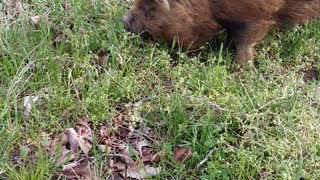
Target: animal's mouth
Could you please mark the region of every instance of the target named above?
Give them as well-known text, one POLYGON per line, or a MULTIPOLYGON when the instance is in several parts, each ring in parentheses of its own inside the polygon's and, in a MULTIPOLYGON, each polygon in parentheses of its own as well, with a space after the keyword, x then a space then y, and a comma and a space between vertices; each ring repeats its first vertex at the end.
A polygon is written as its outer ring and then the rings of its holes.
POLYGON ((123 18, 121 20, 124 28, 126 32, 128 32, 138 35, 144 40, 153 40, 152 32, 151 34, 150 31, 146 30, 144 30, 144 27, 142 23, 140 26, 140 28, 139 28, 132 26, 132 17, 131 19, 127 16, 123 16, 123 18))
POLYGON ((129 24, 125 22, 123 22, 123 26, 126 32, 132 32, 129 24))
POLYGON ((149 31, 145 30, 140 33, 140 37, 144 40, 153 40, 153 37, 149 31))
POLYGON ((132 18, 129 18, 127 14, 126 16, 123 16, 121 20, 122 23, 126 32, 132 32, 131 28, 129 27, 131 27, 130 22, 132 18))
POLYGON ((126 26, 124 26, 125 31, 139 36, 144 40, 153 40, 153 36, 152 35, 149 31, 145 30, 141 31, 142 32, 133 31, 130 27, 126 26))

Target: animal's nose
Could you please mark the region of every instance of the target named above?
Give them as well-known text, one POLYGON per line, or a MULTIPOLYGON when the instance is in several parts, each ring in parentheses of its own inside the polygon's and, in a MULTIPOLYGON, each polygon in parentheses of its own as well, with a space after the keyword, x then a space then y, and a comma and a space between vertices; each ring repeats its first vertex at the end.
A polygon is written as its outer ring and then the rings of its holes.
POLYGON ((129 22, 129 18, 126 14, 125 16, 123 16, 121 20, 126 31, 130 31, 130 27, 129 29, 130 25, 129 22))
POLYGON ((121 21, 125 26, 127 24, 128 20, 128 15, 127 17, 126 15, 122 17, 121 21))

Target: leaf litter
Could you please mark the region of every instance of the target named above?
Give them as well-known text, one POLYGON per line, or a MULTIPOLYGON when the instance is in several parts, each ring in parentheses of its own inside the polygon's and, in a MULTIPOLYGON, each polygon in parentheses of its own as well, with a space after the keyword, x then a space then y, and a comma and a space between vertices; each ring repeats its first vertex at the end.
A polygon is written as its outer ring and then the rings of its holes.
POLYGON ((106 153, 109 158, 109 162, 108 164, 113 177, 144 179, 159 174, 161 170, 161 167, 156 167, 156 163, 159 162, 163 153, 157 151, 155 148, 158 144, 154 139, 156 138, 155 133, 151 128, 141 123, 139 125, 133 126, 130 120, 130 116, 126 116, 120 113, 111 121, 98 126, 93 126, 90 120, 86 118, 79 120, 75 127, 67 128, 66 131, 53 138, 47 148, 46 148, 49 155, 57 155, 55 166, 62 166, 62 171, 54 173, 54 177, 65 177, 69 179, 95 179, 93 165, 94 167, 94 159, 91 151, 94 145, 102 152, 106 153), (94 141, 98 144, 93 144, 94 141))
MULTIPOLYGON (((119 112, 112 120, 99 125, 94 125, 89 118, 82 118, 75 123, 74 127, 65 128, 65 131, 53 137, 54 133, 42 132, 43 141, 42 145, 47 153, 52 159, 53 166, 62 168, 59 171, 55 170, 52 174, 52 178, 59 178, 63 177, 69 179, 98 179, 95 174, 94 167, 95 161, 92 149, 96 148, 107 155, 109 161, 104 164, 106 164, 113 178, 124 179, 143 179, 160 174, 162 168, 158 163, 165 154, 161 151, 157 150, 159 136, 153 129, 144 124, 142 118, 136 110, 149 99, 144 99, 131 105, 129 112, 125 111, 119 112)), ((183 164, 191 156, 192 152, 191 148, 187 147, 179 147, 174 150, 174 159, 183 164)), ((38 96, 26 96, 24 100, 24 105, 29 114, 32 107, 43 95, 38 96)), ((20 159, 21 153, 17 152, 16 159, 17 163, 21 164, 20 159)), ((36 150, 27 150, 25 155, 29 156, 29 151, 36 152, 36 150)))

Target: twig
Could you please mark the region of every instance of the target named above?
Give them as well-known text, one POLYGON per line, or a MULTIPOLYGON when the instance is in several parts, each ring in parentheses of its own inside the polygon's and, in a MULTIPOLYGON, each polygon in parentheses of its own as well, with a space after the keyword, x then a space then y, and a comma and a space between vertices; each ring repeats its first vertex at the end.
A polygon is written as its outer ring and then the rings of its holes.
POLYGON ((258 108, 257 111, 259 111, 265 108, 270 105, 275 103, 276 102, 281 101, 286 99, 288 97, 279 97, 281 98, 274 99, 263 105, 258 108))
MULTIPOLYGON (((142 132, 140 132, 134 129, 134 131, 132 132, 142 135, 148 139, 154 142, 155 143, 157 143, 157 141, 148 135, 142 132)), ((120 127, 130 131, 130 129, 124 126, 120 125, 118 126, 120 127)))
POLYGON ((211 149, 206 157, 199 163, 198 163, 196 167, 197 169, 201 167, 199 166, 201 166, 209 160, 209 159, 212 155, 214 151, 214 149, 211 149))
POLYGON ((285 96, 278 98, 272 100, 265 104, 261 106, 257 109, 254 111, 260 111, 269 106, 277 102, 282 101, 293 96, 295 94, 293 93, 291 94, 289 94, 289 95, 285 97, 285 96))
POLYGON ((219 113, 223 112, 227 112, 230 110, 223 108, 214 102, 208 100, 203 98, 195 98, 189 97, 189 100, 193 101, 197 101, 202 102, 215 109, 217 113, 218 112, 219 113))

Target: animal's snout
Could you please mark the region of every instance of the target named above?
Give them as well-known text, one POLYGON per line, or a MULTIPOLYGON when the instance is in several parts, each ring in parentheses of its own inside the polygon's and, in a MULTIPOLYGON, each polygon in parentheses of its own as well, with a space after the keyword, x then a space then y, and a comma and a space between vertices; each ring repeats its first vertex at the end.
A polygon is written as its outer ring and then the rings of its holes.
POLYGON ((126 14, 128 15, 126 15, 121 18, 121 22, 122 22, 126 31, 130 31, 130 15, 126 14))
POLYGON ((121 20, 122 23, 125 24, 128 22, 128 16, 126 15, 122 17, 121 20))

